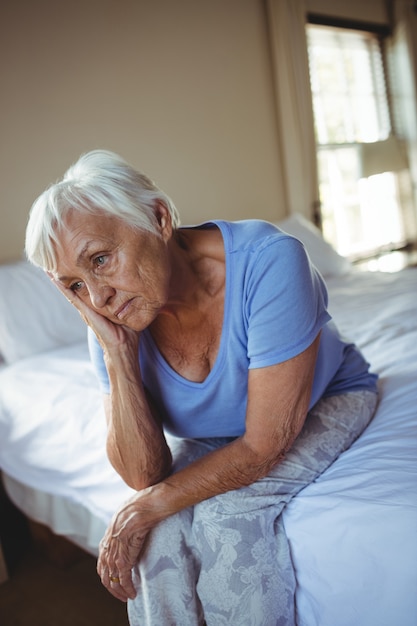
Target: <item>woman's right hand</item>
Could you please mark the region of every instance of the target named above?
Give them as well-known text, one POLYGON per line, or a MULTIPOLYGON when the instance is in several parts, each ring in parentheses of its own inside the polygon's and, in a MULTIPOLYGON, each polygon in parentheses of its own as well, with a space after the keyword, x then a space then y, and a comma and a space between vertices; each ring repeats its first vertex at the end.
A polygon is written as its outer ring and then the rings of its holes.
POLYGON ((77 309, 85 323, 93 330, 101 346, 105 352, 123 344, 128 344, 134 347, 138 345, 139 337, 138 331, 133 330, 124 325, 116 324, 90 307, 70 288, 66 287, 55 278, 52 273, 48 272, 47 273, 51 280, 69 302, 77 309))

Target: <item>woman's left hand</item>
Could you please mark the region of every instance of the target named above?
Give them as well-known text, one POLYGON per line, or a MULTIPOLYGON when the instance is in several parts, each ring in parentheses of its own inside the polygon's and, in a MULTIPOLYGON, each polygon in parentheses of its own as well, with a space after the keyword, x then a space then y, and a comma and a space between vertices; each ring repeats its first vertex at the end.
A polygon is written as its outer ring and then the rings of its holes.
POLYGON ((100 544, 97 565, 97 571, 103 584, 112 595, 124 602, 135 597, 136 592, 132 579, 132 568, 137 562, 147 535, 156 522, 150 523, 149 507, 143 506, 146 500, 146 489, 135 495, 116 512, 100 544))

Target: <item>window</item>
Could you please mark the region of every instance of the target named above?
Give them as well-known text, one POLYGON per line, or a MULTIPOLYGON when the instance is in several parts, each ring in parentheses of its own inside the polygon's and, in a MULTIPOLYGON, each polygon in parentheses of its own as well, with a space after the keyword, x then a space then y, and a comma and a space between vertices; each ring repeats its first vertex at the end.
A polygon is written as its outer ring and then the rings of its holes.
POLYGON ((339 253, 354 259, 369 256, 378 250, 400 247, 405 241, 401 213, 399 177, 396 172, 407 166, 402 157, 401 147, 393 136, 382 54, 378 35, 363 31, 307 24, 307 36, 317 151, 322 227, 325 238, 332 243, 339 253))

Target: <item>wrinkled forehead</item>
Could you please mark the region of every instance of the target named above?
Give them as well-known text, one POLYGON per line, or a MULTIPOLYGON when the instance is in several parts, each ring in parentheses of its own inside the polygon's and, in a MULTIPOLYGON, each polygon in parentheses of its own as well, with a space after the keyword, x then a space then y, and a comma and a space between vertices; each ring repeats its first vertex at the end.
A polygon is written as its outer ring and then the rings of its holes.
POLYGON ((121 230, 126 227, 122 219, 101 212, 85 214, 78 211, 70 211, 65 217, 59 227, 55 228, 53 246, 55 261, 51 272, 56 276, 62 272, 64 268, 73 270, 80 265, 92 246, 97 245, 109 246, 114 244, 121 230))

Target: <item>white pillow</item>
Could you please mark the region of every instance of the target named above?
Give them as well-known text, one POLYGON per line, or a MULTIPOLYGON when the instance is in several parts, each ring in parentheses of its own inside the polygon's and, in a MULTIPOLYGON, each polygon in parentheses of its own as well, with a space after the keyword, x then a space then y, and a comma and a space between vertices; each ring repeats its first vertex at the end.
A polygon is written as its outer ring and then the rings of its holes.
POLYGON ((277 227, 300 240, 304 245, 312 262, 324 277, 329 276, 339 276, 351 271, 352 267, 349 261, 344 257, 338 254, 330 244, 324 240, 320 230, 311 222, 304 218, 301 214, 295 213, 289 217, 276 223, 277 227))
POLYGON ((87 327, 76 310, 65 298, 52 283, 44 271, 25 261, 0 266, 0 352, 5 362, 9 364, 36 354, 62 346, 86 340, 87 327))

